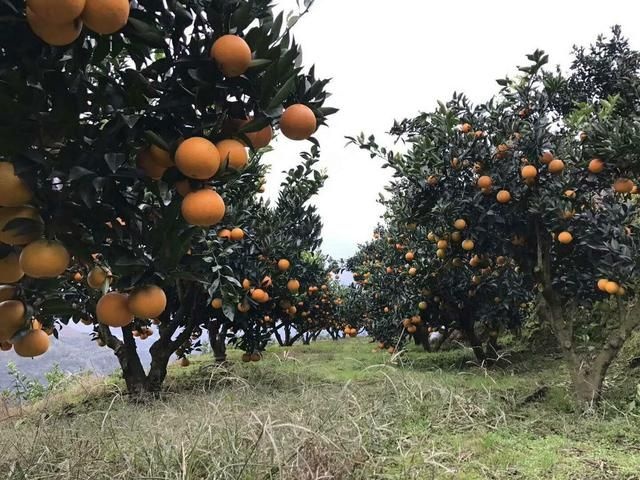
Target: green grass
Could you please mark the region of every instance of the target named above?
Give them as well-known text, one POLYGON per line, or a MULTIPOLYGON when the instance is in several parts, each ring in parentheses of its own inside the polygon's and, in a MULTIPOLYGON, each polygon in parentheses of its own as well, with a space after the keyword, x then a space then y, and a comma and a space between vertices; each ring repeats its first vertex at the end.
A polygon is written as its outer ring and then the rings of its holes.
POLYGON ((0 470, 13 479, 437 479, 621 479, 640 478, 640 419, 628 411, 629 396, 639 379, 627 376, 623 368, 616 365, 604 404, 595 411, 584 414, 575 410, 562 362, 551 357, 533 356, 517 351, 507 354, 500 365, 487 370, 475 365, 467 349, 431 354, 410 347, 407 354, 391 362, 388 354, 372 351, 372 345, 363 338, 338 342, 320 341, 312 345, 270 349, 262 362, 247 364, 239 363, 239 352, 231 351, 231 361, 223 367, 210 364, 209 358, 195 358, 189 368, 171 367, 165 398, 145 404, 131 404, 122 393, 121 381, 80 378, 75 387, 0 421, 0 470), (524 400, 544 385, 546 394, 532 402, 524 400))

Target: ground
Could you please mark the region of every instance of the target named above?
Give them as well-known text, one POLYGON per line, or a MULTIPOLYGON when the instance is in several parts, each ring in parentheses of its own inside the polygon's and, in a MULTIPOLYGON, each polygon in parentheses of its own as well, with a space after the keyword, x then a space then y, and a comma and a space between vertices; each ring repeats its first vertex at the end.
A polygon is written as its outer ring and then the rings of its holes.
POLYGON ((363 338, 337 341, 319 341, 311 345, 270 349, 261 363, 241 364, 238 351, 232 351, 230 364, 216 367, 206 355, 194 360, 189 368, 172 367, 166 397, 146 404, 131 404, 121 392, 121 383, 113 379, 78 378, 66 391, 0 419, 0 469, 11 479, 419 479, 441 478, 470 479, 640 479, 640 417, 629 412, 628 401, 637 383, 614 370, 605 402, 593 412, 575 412, 561 361, 552 356, 532 358, 524 352, 506 353, 503 365, 486 370, 474 364, 466 349, 430 355, 413 347, 393 364, 386 353, 372 352, 373 345, 363 338))

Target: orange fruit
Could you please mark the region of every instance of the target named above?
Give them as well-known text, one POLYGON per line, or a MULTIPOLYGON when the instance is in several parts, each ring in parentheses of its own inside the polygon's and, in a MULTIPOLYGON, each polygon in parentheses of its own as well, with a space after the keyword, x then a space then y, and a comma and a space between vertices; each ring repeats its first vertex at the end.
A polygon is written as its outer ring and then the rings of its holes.
POLYGON ((96 315, 99 322, 111 327, 123 327, 128 325, 134 321, 134 314, 129 310, 128 301, 128 295, 117 292, 111 292, 102 296, 99 300, 96 307, 96 315))
POLYGON ((511 195, 509 191, 505 190, 500 190, 497 195, 496 197, 498 202, 501 203, 508 203, 511 199, 511 195))
POLYGON ((0 283, 15 283, 22 279, 24 273, 19 263, 19 257, 15 252, 11 252, 3 258, 0 259, 0 283))
POLYGON ((175 154, 175 163, 178 169, 187 177, 199 180, 206 180, 212 177, 217 173, 220 166, 220 155, 215 145, 204 137, 191 137, 180 144, 175 154))
POLYGON ((445 257, 446 255, 446 251, 443 249, 437 249, 436 254, 437 257, 441 259, 445 257))
POLYGON ((601 159, 595 158, 589 162, 588 168, 589 172, 596 174, 601 173, 604 169, 605 165, 603 161, 601 159))
POLYGON ((492 185, 492 178, 489 176, 485 175, 478 178, 477 185, 480 188, 490 188, 492 185))
POLYGON ((85 0, 61 0, 54 2, 47 0, 27 0, 26 4, 35 14, 44 19, 49 23, 53 25, 58 25, 72 22, 80 16, 85 6, 85 0))
POLYGON ((273 135, 273 130, 271 125, 267 125, 267 126, 256 132, 250 132, 245 134, 251 144, 251 147, 256 150, 263 148, 269 145, 272 139, 273 135))
POLYGON ((287 313, 292 316, 296 314, 297 312, 297 308, 294 306, 292 306, 287 309, 287 313))
POLYGON ((414 257, 414 253, 410 251, 405 254, 405 260, 409 262, 413 261, 414 257))
POLYGON ((166 308, 167 302, 166 294, 163 289, 155 285, 148 285, 134 289, 128 298, 128 310, 136 317, 146 319, 155 318, 162 314, 166 308))
POLYGON ((106 270, 99 266, 94 266, 91 270, 87 276, 87 283, 91 288, 96 289, 101 289, 107 279, 109 274, 106 270))
POLYGON ((460 231, 454 231, 453 233, 452 231, 450 238, 452 242, 459 243, 462 239, 462 235, 460 231))
POLYGON ((467 226, 467 224, 465 220, 463 219, 458 219, 453 223, 455 229, 458 230, 464 230, 467 226))
POLYGON ((415 276, 417 273, 417 269, 415 267, 411 267, 408 271, 409 275, 411 276, 415 276))
POLYGON ((269 299, 269 294, 265 291, 259 288, 252 290, 251 295, 250 295, 252 299, 258 303, 265 303, 270 300, 269 299))
POLYGON ((248 290, 251 288, 251 282, 248 278, 243 279, 243 280, 241 284, 243 289, 248 290))
POLYGON ((294 104, 285 109, 280 120, 280 128, 284 136, 292 140, 306 140, 316 131, 317 125, 317 121, 315 115, 311 109, 305 105, 301 104, 294 104))
POLYGON ((288 281, 287 285, 287 289, 292 293, 297 293, 300 287, 300 285, 299 281, 295 279, 292 279, 288 281))
POLYGON ((462 247, 465 251, 469 251, 473 249, 475 245, 473 240, 469 239, 462 241, 462 247))
POLYGON ((2 302, 8 300, 14 299, 17 291, 16 287, 12 285, 0 285, 0 302, 2 302))
POLYGON ((182 357, 180 360, 179 365, 182 367, 188 367, 190 364, 190 362, 188 358, 186 357, 182 357))
POLYGON ((605 286, 605 291, 610 294, 613 295, 613 294, 617 294, 620 288, 619 284, 616 282, 612 281, 608 281, 605 286))
POLYGON ((26 12, 26 19, 33 33, 46 43, 53 46, 64 46, 72 43, 79 38, 82 31, 83 22, 79 19, 74 20, 60 24, 53 24, 48 21, 46 17, 41 16, 35 13, 31 8, 27 7, 26 12))
POLYGON ((177 181, 174 186, 178 194, 182 196, 183 197, 185 196, 192 191, 191 185, 188 179, 184 179, 177 181))
POLYGON ((230 230, 225 228, 226 229, 221 229, 217 234, 218 238, 224 239, 227 240, 231 239, 231 232, 230 230))
POLYGON ((27 332, 16 341, 13 346, 16 353, 22 357, 37 357, 47 352, 50 346, 50 342, 49 335, 44 331, 40 329, 32 329, 27 332))
POLYGON ((545 164, 549 164, 550 162, 554 160, 554 156, 552 152, 548 150, 547 150, 545 151, 544 151, 540 159, 541 163, 545 164))
POLYGON ((599 279, 597 283, 597 288, 602 291, 605 292, 606 290, 606 286, 609 281, 610 280, 604 279, 599 279))
POLYGON ((245 235, 244 231, 240 228, 236 227, 231 230, 230 235, 231 240, 236 241, 242 240, 243 239, 245 235))
POLYGON ((174 163, 169 152, 156 145, 151 144, 148 150, 153 162, 160 166, 167 168, 172 167, 174 163))
POLYGON ((270 288, 272 285, 272 280, 270 276, 265 276, 260 283, 261 287, 264 288, 270 288))
POLYGON ((250 303, 244 302, 238 303, 237 306, 238 311, 242 313, 247 313, 250 309, 251 308, 249 304, 250 303))
POLYGON ((534 179, 537 175, 538 173, 536 167, 532 165, 527 165, 521 168, 521 176, 525 179, 534 179))
POLYGON ((227 34, 222 36, 215 41, 210 50, 210 57, 215 60, 221 72, 228 77, 237 77, 245 73, 249 66, 252 60, 252 55, 250 47, 245 40, 236 35, 227 34))
POLYGON ((227 139, 219 142, 215 145, 219 153, 221 163, 228 162, 228 166, 236 170, 241 170, 247 165, 248 159, 248 154, 245 145, 237 140, 227 139))
POLYGON ((21 267, 25 274, 33 278, 54 278, 62 274, 68 268, 70 261, 70 255, 66 248, 59 242, 42 239, 33 242, 26 246, 22 251, 19 259, 21 267))
POLYGON ((423 311, 427 309, 427 303, 425 301, 421 301, 418 305, 418 308, 423 311))
POLYGON ((76 282, 81 282, 83 278, 83 277, 82 273, 79 272, 75 272, 73 276, 73 280, 76 282))
POLYGON ((564 162, 562 160, 558 159, 554 159, 548 164, 548 168, 550 172, 554 174, 558 174, 562 172, 564 170, 565 166, 564 162))
POLYGON ((0 206, 9 207, 20 206, 31 201, 33 195, 26 183, 16 174, 12 163, 8 162, 0 162, 0 206))
POLYGON ((615 180, 613 187, 616 193, 630 193, 634 187, 634 182, 627 178, 619 178, 615 180))
POLYGON ((576 197, 576 192, 573 190, 567 190, 564 192, 564 196, 565 196, 572 199, 576 197))
POLYGON ((86 5, 81 16, 83 22, 88 28, 96 33, 103 35, 109 35, 118 32, 127 24, 130 10, 129 0, 87 0, 86 5))
POLYGON ((564 231, 558 234, 558 241, 563 244, 568 244, 572 242, 573 241, 573 237, 571 233, 566 231, 564 231))
POLYGON ((289 260, 285 259, 280 259, 278 262, 278 269, 282 272, 286 271, 290 268, 290 264, 289 260))
POLYGON ((214 298, 211 303, 212 308, 217 309, 218 309, 222 308, 223 304, 223 302, 221 298, 214 298))
POLYGON ((144 171, 145 175, 149 177, 153 180, 160 180, 164 174, 167 168, 155 162, 151 153, 149 149, 143 149, 138 153, 137 160, 137 164, 138 168, 144 171))
POLYGON ((26 325, 25 318, 25 306, 21 301, 15 300, 7 300, 0 303, 0 341, 8 341, 21 329, 26 325))
POLYGON ((445 240, 439 240, 437 243, 437 248, 443 250, 447 248, 448 246, 448 242, 445 240))
POLYGON ((10 245, 25 245, 34 241, 40 238, 44 230, 43 222, 37 209, 30 206, 26 205, 17 207, 0 207, 0 242, 10 245), (22 231, 18 228, 4 229, 13 219, 26 219, 32 221, 33 228, 28 231, 22 231))
POLYGON ((182 215, 186 222, 192 225, 199 226, 209 226, 217 224, 224 218, 225 210, 225 205, 221 196, 216 192, 210 189, 202 189, 187 194, 182 201, 181 209, 182 215))
POLYGON ((462 133, 470 133, 472 128, 472 126, 468 123, 464 123, 460 125, 459 128, 462 133))

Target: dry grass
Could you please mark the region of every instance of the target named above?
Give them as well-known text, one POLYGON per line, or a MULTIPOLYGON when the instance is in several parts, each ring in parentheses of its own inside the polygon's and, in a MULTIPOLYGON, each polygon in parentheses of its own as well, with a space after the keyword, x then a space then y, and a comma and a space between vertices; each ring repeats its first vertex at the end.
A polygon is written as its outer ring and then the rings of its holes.
POLYGON ((319 342, 313 346, 274 351, 258 364, 231 363, 225 367, 211 366, 203 359, 186 369, 173 369, 166 398, 146 405, 131 405, 112 382, 91 382, 26 410, 19 417, 0 421, 0 469, 13 479, 336 479, 523 478, 593 479, 640 478, 640 422, 618 402, 589 415, 573 413, 563 374, 556 362, 541 363, 521 372, 521 365, 488 371, 467 365, 465 352, 444 353, 426 358, 423 352, 412 352, 397 365, 385 364, 386 355, 371 353, 371 346, 362 340, 343 342, 319 342), (522 401, 541 384, 549 387, 548 393, 537 402, 522 401))

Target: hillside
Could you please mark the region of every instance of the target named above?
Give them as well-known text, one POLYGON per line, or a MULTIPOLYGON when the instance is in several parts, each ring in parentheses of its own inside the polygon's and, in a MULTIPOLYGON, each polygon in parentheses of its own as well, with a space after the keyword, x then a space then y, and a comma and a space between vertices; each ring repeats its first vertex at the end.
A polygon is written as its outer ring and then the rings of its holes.
POLYGON ((574 411, 563 366, 558 360, 548 356, 533 361, 522 351, 507 352, 503 365, 487 370, 474 366, 466 349, 430 355, 412 348, 405 357, 390 365, 388 355, 374 351, 365 338, 338 342, 320 341, 312 345, 270 350, 262 363, 241 364, 236 351, 226 367, 211 365, 204 356, 187 368, 172 367, 165 398, 138 406, 126 401, 118 381, 83 378, 67 391, 0 421, 0 468, 11 478, 83 479, 130 478, 237 479, 423 479, 427 478, 502 479, 623 479, 636 478, 640 469, 640 418, 629 412, 628 403, 637 382, 617 366, 602 408, 583 415, 574 411))

